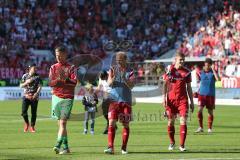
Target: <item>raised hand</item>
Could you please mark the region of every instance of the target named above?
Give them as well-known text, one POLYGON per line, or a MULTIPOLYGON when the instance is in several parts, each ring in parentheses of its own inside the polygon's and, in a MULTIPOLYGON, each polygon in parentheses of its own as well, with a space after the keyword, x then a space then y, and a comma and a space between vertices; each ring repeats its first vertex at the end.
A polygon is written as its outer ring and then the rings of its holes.
POLYGON ((213 69, 214 71, 215 66, 213 63, 211 66, 212 71, 213 69))

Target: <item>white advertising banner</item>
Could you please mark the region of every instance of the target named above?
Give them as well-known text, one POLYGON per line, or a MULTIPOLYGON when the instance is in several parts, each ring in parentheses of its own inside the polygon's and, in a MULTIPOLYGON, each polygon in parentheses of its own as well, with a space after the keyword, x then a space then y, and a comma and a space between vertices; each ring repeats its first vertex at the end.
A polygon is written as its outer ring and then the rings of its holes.
MULTIPOLYGON (((162 101, 162 97, 161 93, 162 93, 161 89, 157 86, 138 86, 133 88, 133 97, 135 98, 135 102, 146 102, 161 103, 162 101)), ((217 87, 216 92, 216 102, 223 102, 221 101, 228 102, 230 105, 229 100, 235 100, 231 102, 235 103, 236 100, 240 102, 240 89, 238 88, 222 88, 218 89, 217 87)), ((14 100, 21 99, 23 95, 23 89, 19 87, 0 87, 0 100, 14 100)), ((51 93, 51 88, 49 87, 43 87, 40 94, 40 99, 51 99, 52 94, 51 93)), ((80 100, 81 100, 83 96, 86 92, 85 88, 81 86, 75 88, 75 99, 80 100)), ((100 100, 102 96, 101 92, 98 93, 99 98, 100 100)))

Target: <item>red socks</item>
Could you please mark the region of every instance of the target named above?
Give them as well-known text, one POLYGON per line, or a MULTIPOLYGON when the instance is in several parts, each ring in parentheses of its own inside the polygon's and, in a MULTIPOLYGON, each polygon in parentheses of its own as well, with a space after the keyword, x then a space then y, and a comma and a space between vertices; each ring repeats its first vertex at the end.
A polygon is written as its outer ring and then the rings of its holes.
POLYGON ((180 125, 180 146, 184 147, 186 137, 187 133, 187 126, 185 125, 180 125))
POLYGON ((114 145, 115 133, 115 127, 111 125, 109 125, 108 130, 108 147, 113 149, 114 145))
MULTIPOLYGON (((202 112, 198 112, 198 115, 199 125, 202 129, 203 127, 203 116, 202 112)), ((208 128, 211 129, 212 129, 212 127, 214 116, 213 115, 209 115, 208 118, 208 128)))
POLYGON ((131 129, 127 128, 124 127, 122 131, 122 150, 126 151, 128 141, 130 130, 131 129))
POLYGON ((202 129, 203 127, 203 116, 202 112, 198 112, 198 115, 199 125, 202 129))
POLYGON ((168 126, 168 134, 170 139, 170 143, 173 144, 175 143, 174 135, 175 133, 175 127, 173 126, 168 126))
MULTIPOLYGON (((186 137, 187 133, 187 126, 185 125, 180 125, 180 146, 183 146, 184 147, 186 137)), ((175 134, 175 130, 174 126, 168 126, 168 134, 170 139, 170 143, 173 144, 175 143, 174 134, 175 134)))
POLYGON ((213 115, 209 115, 208 118, 208 128, 211 129, 212 129, 212 127, 214 116, 213 115))
MULTIPOLYGON (((114 127, 110 125, 108 128, 108 147, 113 149, 114 147, 115 131, 115 127, 114 127)), ((129 136, 130 130, 129 128, 123 128, 122 133, 122 149, 125 150, 126 150, 127 145, 129 136)))

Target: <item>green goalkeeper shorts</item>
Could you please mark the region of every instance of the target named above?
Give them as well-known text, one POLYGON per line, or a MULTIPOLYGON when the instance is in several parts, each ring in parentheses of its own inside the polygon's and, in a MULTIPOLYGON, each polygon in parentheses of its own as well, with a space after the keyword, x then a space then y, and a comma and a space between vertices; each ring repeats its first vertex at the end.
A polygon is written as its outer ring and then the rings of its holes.
POLYGON ((52 97, 52 102, 51 117, 54 119, 59 119, 57 120, 64 119, 69 119, 71 112, 73 104, 73 99, 63 99, 58 97, 54 95, 52 97))

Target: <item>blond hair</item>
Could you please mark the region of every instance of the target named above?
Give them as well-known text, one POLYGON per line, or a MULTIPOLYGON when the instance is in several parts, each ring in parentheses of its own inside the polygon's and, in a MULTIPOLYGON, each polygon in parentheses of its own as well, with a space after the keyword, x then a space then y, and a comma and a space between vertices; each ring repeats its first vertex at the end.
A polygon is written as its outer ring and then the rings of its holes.
POLYGON ((177 50, 175 57, 185 58, 185 56, 182 52, 178 51, 177 50))
POLYGON ((121 59, 127 60, 127 56, 125 52, 121 51, 120 51, 116 53, 116 60, 121 59))

